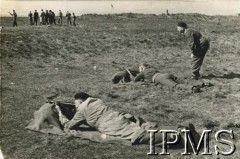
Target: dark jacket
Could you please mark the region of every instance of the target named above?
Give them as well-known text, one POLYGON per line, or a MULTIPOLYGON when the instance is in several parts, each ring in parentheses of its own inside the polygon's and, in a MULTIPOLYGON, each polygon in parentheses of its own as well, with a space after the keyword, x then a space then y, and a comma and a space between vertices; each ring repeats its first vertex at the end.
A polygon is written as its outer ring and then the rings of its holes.
POLYGON ((189 47, 191 48, 193 55, 200 57, 204 57, 205 54, 209 47, 209 42, 207 38, 203 37, 201 33, 200 32, 193 29, 189 29, 189 27, 185 32, 184 34, 186 39, 187 39, 189 47))
POLYGON ((204 38, 200 32, 193 29, 189 29, 189 28, 185 31, 184 35, 185 37, 188 41, 188 45, 190 46, 191 50, 195 50, 198 47, 202 45, 206 42, 207 39, 205 37, 204 38))
POLYGON ((38 19, 39 15, 38 12, 34 12, 34 19, 38 19))
POLYGON ((29 18, 32 18, 32 13, 30 13, 28 14, 29 18))

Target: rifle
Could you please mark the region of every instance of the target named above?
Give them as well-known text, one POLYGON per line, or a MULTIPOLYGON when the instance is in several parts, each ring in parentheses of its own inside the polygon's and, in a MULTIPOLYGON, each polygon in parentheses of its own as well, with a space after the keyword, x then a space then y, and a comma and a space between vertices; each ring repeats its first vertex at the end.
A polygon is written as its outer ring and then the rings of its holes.
POLYGON ((134 81, 134 77, 135 78, 129 70, 130 69, 127 69, 125 70, 129 73, 130 77, 131 80, 134 81))
POLYGON ((75 107, 75 104, 71 102, 66 102, 55 100, 51 100, 47 99, 46 102, 47 103, 54 104, 58 105, 58 104, 62 105, 63 104, 66 106, 74 107, 73 106, 75 107))
POLYGON ((72 119, 76 112, 76 108, 74 103, 68 102, 58 101, 50 100, 46 100, 46 104, 47 103, 53 104, 59 106, 60 109, 63 115, 65 115, 69 120, 72 119))

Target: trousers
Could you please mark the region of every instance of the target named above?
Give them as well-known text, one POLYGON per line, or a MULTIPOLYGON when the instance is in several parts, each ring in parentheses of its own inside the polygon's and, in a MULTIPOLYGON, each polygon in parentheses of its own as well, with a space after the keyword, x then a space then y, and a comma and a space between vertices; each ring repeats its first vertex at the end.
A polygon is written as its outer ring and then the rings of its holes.
POLYGON ((202 44, 198 45, 192 52, 193 56, 191 62, 191 64, 193 76, 200 77, 200 72, 199 74, 202 65, 203 63, 203 61, 208 50, 210 46, 209 41, 207 40, 205 40, 202 44))

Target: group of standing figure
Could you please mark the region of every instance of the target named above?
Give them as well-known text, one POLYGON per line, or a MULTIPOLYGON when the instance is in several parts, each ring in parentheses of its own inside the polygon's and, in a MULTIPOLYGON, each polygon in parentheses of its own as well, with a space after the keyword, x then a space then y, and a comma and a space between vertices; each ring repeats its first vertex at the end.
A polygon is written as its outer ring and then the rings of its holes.
MULTIPOLYGON (((46 10, 46 12, 45 13, 43 9, 42 8, 40 16, 37 11, 37 10, 32 14, 31 10, 28 15, 29 19, 29 24, 32 25, 38 25, 38 21, 39 19, 40 25, 52 25, 54 25, 52 24, 56 25, 56 18, 55 13, 51 10, 46 10)), ((67 22, 68 24, 76 26, 76 17, 74 13, 73 14, 73 24, 72 21, 71 15, 67 10, 66 18, 67 16, 67 22)), ((57 21, 60 26, 62 25, 63 14, 61 10, 59 10, 58 17, 58 21, 57 21)))
POLYGON ((66 14, 67 22, 70 26, 71 25, 76 26, 76 17, 74 12, 72 16, 71 18, 71 12, 70 14, 68 10, 66 14), (73 21, 72 23, 72 18, 73 16, 73 21))
POLYGON ((56 26, 55 17, 55 13, 53 11, 49 10, 49 12, 47 9, 45 13, 43 10, 42 8, 40 15, 39 14, 36 9, 35 12, 32 14, 31 10, 28 15, 29 19, 29 24, 32 25, 38 25, 38 20, 40 24, 41 25, 47 25, 51 24, 49 25, 55 24, 56 26))

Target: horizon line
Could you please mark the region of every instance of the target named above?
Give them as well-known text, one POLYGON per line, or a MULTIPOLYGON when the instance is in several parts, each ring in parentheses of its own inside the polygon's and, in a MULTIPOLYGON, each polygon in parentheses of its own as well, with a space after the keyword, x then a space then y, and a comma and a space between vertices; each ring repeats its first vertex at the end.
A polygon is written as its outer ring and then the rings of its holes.
MULTIPOLYGON (((86 13, 75 17, 87 16, 86 15, 88 16, 93 15, 105 16, 110 15, 118 15, 125 14, 123 15, 127 14, 126 15, 128 14, 143 15, 161 16, 164 16, 162 15, 166 16, 168 14, 164 13, 157 14, 151 13, 140 13, 128 12, 125 12, 121 13, 86 13)), ((209 16, 213 17, 214 16, 227 16, 225 17, 232 16, 239 16, 240 13, 231 14, 227 15, 219 15, 221 14, 212 15, 200 13, 172 13, 167 16, 178 15, 196 15, 209 16)), ((7 17, 5 18, 10 17, 10 18, 13 16, 8 15, 10 16, 1 16, 0 14, 0 17, 7 17)), ((17 17, 28 18, 28 16, 27 16, 19 16, 17 17)), ((58 17, 57 15, 56 17, 58 17)))

